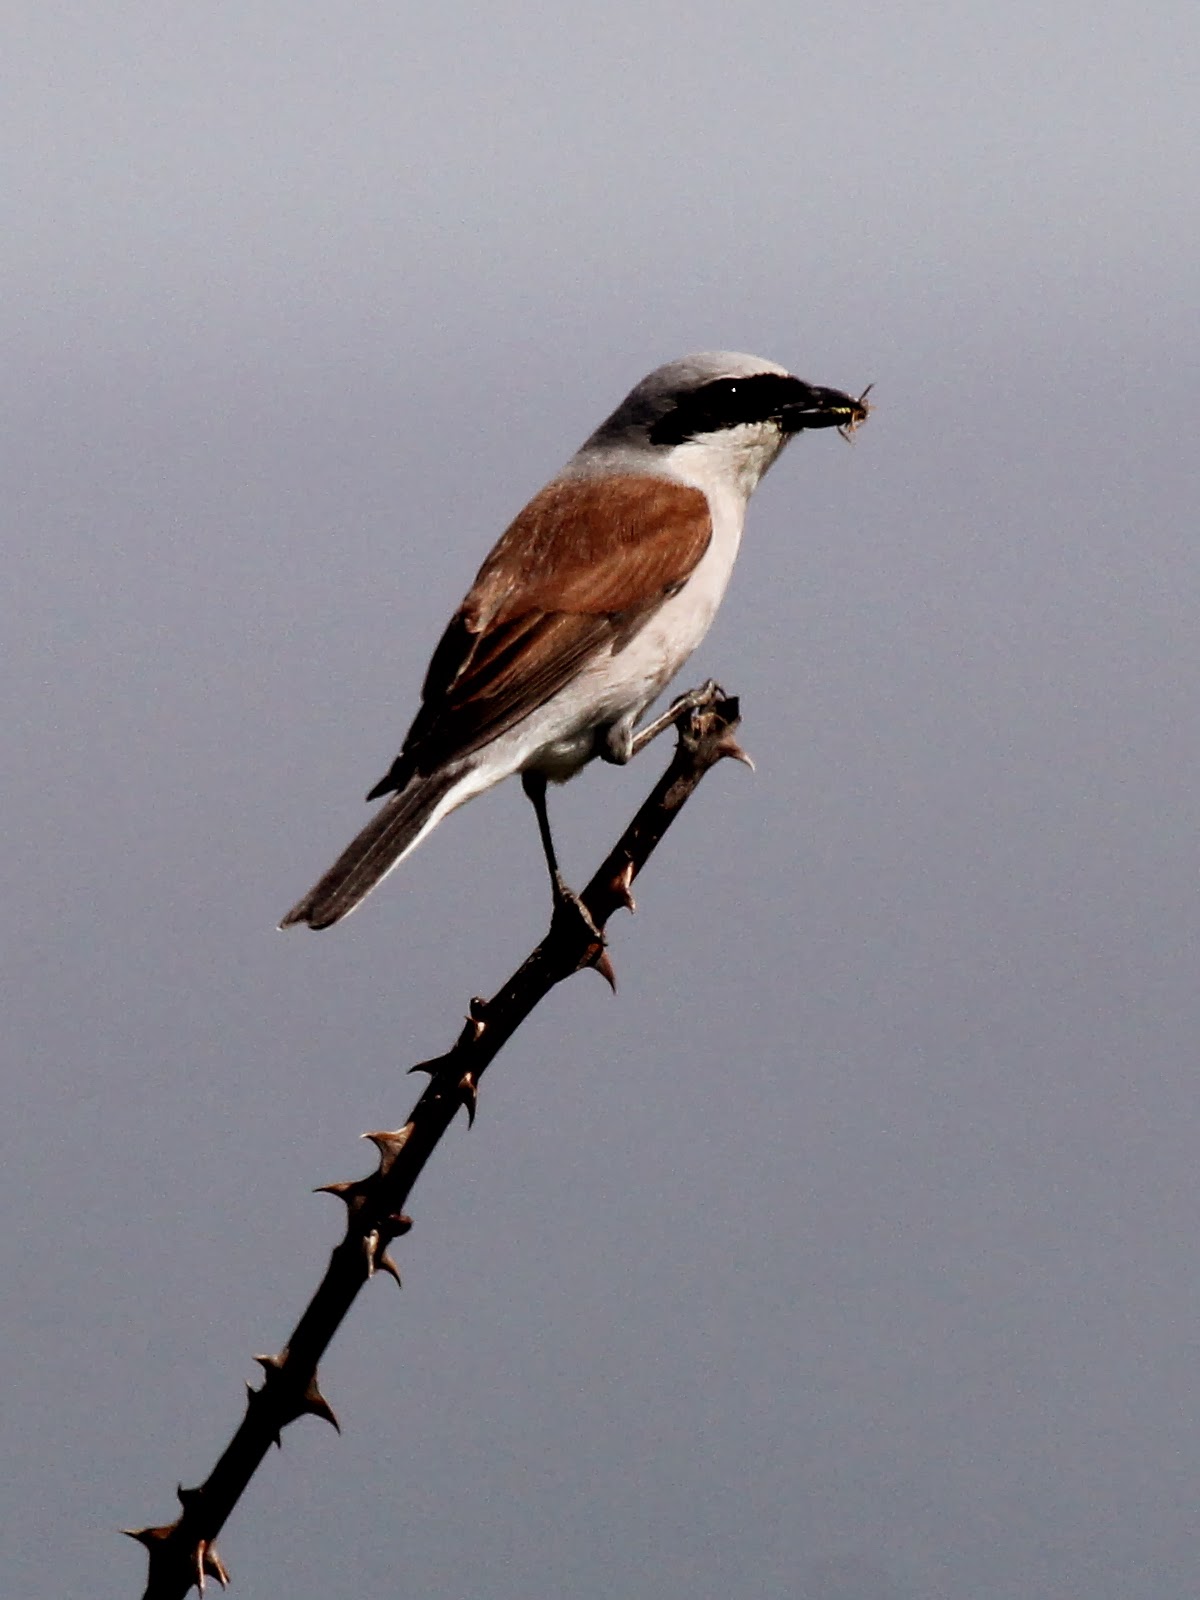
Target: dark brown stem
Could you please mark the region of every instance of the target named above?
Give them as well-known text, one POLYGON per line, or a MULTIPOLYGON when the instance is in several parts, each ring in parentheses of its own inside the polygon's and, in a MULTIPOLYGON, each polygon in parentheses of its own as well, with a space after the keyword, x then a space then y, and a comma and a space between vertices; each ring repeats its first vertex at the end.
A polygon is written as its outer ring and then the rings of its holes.
POLYGON ((265 1371, 263 1386, 249 1389, 245 1416, 204 1484, 177 1492, 183 1511, 176 1522, 127 1531, 149 1551, 149 1576, 143 1600, 182 1600, 194 1585, 203 1592, 209 1576, 225 1586, 229 1578, 213 1543, 272 1444, 279 1444, 283 1428, 306 1412, 338 1424, 318 1385, 318 1363, 363 1285, 380 1269, 400 1280, 388 1246, 412 1226, 402 1210, 422 1168, 461 1107, 473 1123, 480 1080, 495 1056, 538 1003, 564 978, 591 965, 613 980, 601 933, 617 907, 632 907, 631 885, 704 774, 723 757, 747 760, 733 736, 738 722, 738 704, 712 682, 678 702, 678 743, 669 766, 580 897, 601 939, 588 930, 586 918, 556 914, 546 936, 490 1000, 473 999, 466 1025, 449 1053, 413 1069, 430 1072, 430 1082, 400 1129, 369 1134, 380 1154, 377 1169, 365 1178, 324 1186, 347 1206, 347 1231, 332 1253, 324 1278, 280 1354, 255 1357, 265 1371))

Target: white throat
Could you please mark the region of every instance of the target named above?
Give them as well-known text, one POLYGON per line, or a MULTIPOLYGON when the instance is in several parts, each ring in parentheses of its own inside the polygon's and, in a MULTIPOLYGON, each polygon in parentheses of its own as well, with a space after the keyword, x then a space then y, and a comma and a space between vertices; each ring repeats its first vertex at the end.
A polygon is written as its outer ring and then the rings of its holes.
POLYGON ((756 423, 732 428, 686 441, 674 447, 664 463, 673 477, 708 494, 733 494, 739 497, 743 507, 788 440, 776 423, 756 423))

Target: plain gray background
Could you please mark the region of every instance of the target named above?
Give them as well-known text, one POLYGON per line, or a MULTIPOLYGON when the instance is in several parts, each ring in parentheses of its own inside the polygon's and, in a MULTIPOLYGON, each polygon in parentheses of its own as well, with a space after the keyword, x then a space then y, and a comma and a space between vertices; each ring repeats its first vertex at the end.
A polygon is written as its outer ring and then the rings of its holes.
MULTIPOLYGON (((728 764, 708 779, 612 931, 620 994, 585 974, 555 994, 488 1075, 475 1132, 457 1125, 415 1195, 402 1296, 386 1279, 366 1292, 322 1372, 345 1434, 302 1420, 270 1459, 220 1542, 238 1595, 867 1600, 1172 1600, 1200 1590, 1196 1535, 1198 769, 1196 729, 1197 9, 1178 4, 915 4, 240 5, 10 5, 3 56, 5 493, 3 1329, 5 1586, 26 1600, 139 1593, 145 1559, 116 1529, 174 1516, 174 1484, 203 1478, 239 1417, 253 1352, 279 1348, 341 1231, 340 1210, 309 1187, 369 1169, 360 1131, 402 1122, 415 1090, 403 1069, 451 1042, 470 994, 491 991, 545 926, 546 892, 533 822, 515 784, 456 814, 351 922, 319 937, 273 924, 365 819, 361 796, 394 756, 438 631, 503 525, 645 370, 696 347, 748 349, 878 403, 852 450, 827 433, 794 444, 757 496, 732 592, 688 679, 714 674, 742 697, 756 777, 728 764)), ((594 768, 553 800, 566 867, 580 882, 653 781, 663 755, 623 772, 594 768)))

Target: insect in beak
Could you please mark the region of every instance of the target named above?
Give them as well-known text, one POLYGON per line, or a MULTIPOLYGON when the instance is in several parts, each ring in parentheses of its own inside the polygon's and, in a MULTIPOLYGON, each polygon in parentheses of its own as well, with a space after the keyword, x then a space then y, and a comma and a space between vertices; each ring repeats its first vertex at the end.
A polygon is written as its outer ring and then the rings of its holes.
POLYGON ((874 386, 871 382, 862 392, 851 408, 843 408, 848 412, 847 419, 836 428, 839 436, 848 443, 853 444, 853 436, 857 430, 865 421, 873 408, 867 402, 867 397, 874 386))

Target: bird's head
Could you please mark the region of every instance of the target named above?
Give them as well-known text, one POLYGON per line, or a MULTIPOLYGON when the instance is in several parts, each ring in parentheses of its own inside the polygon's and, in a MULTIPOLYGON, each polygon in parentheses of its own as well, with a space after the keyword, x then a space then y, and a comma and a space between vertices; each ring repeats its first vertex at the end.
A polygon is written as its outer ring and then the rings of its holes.
POLYGON ((840 391, 811 385, 769 360, 732 352, 701 352, 661 366, 641 381, 586 443, 581 455, 593 452, 647 457, 692 482, 723 478, 748 495, 791 437, 806 429, 837 427, 847 438, 867 417, 866 391, 856 399, 840 391))

